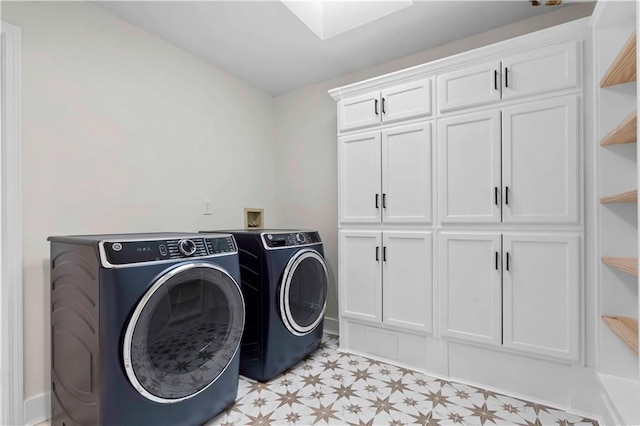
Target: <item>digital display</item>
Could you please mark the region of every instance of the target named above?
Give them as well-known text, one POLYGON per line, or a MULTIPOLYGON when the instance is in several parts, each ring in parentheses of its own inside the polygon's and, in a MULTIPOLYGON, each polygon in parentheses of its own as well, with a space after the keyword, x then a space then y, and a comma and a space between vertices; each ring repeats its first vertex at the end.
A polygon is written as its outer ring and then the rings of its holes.
POLYGON ((105 243, 105 249, 109 263, 114 264, 114 265, 159 260, 163 258, 160 252, 157 241, 140 241, 138 242, 127 242, 105 243))

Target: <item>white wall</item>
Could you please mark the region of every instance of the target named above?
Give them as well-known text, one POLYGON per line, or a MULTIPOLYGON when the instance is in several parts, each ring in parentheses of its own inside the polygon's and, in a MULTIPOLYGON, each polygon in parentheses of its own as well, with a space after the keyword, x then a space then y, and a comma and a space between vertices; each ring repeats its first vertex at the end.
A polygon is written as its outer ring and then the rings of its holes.
MULTIPOLYGON (((332 284, 325 316, 336 319, 338 315, 337 292, 337 225, 337 128, 336 105, 326 91, 330 89, 456 54, 565 22, 589 16, 593 10, 594 4, 578 4, 431 49, 393 61, 290 92, 276 98, 277 183, 278 217, 281 221, 280 226, 293 226, 319 229, 325 245, 325 251, 332 274, 332 284)), ((337 322, 329 320, 326 327, 333 327, 337 322)))
POLYGON ((25 400, 50 390, 49 285, 49 235, 176 230, 189 231, 243 226, 243 207, 264 207, 267 225, 271 225, 275 214, 274 131, 273 98, 179 49, 126 23, 89 3, 81 2, 2 2, 2 19, 22 28, 22 105, 24 258, 25 400), (214 200, 212 216, 202 216, 202 201, 206 197, 214 200))

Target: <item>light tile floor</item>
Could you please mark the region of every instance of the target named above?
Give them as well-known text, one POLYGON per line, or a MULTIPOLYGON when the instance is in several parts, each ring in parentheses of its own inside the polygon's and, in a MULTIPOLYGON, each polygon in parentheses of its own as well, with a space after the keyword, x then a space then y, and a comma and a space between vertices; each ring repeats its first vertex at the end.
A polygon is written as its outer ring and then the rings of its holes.
POLYGON ((598 425, 596 421, 547 406, 522 400, 466 385, 435 378, 409 370, 362 357, 338 352, 338 337, 326 335, 319 349, 293 368, 265 384, 241 377, 237 402, 211 421, 206 426, 254 425, 261 426, 288 424, 302 425, 319 424, 344 425, 398 425, 411 424, 435 426, 460 424, 499 425, 598 425))

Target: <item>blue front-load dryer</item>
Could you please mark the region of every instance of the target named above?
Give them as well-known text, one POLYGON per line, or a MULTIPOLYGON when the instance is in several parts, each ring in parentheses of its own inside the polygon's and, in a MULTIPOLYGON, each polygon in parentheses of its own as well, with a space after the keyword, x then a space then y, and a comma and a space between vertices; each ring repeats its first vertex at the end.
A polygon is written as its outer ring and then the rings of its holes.
POLYGON ((239 372, 239 349, 245 316, 236 243, 231 234, 164 234, 139 234, 50 237, 51 245, 51 336, 52 424, 56 426, 77 425, 200 425, 218 414, 234 401, 237 395, 239 372))
POLYGON ((328 283, 328 277, 323 248, 319 233, 314 231, 270 230, 250 230, 230 231, 238 243, 243 293, 247 310, 246 323, 241 348, 240 375, 265 382, 294 365, 318 348, 322 338, 328 283))

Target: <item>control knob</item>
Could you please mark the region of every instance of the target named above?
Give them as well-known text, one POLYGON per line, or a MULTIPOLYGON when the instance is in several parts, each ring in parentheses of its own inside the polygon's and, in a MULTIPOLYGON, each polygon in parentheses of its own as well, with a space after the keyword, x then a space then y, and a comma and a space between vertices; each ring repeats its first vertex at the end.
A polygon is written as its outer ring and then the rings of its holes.
POLYGON ((296 235, 296 239, 299 243, 303 243, 305 242, 305 238, 304 234, 300 233, 297 233, 296 235))
POLYGON ((197 249, 196 245, 192 240, 188 239, 184 239, 179 241, 178 246, 180 252, 186 256, 190 256, 194 254, 195 253, 197 249))

